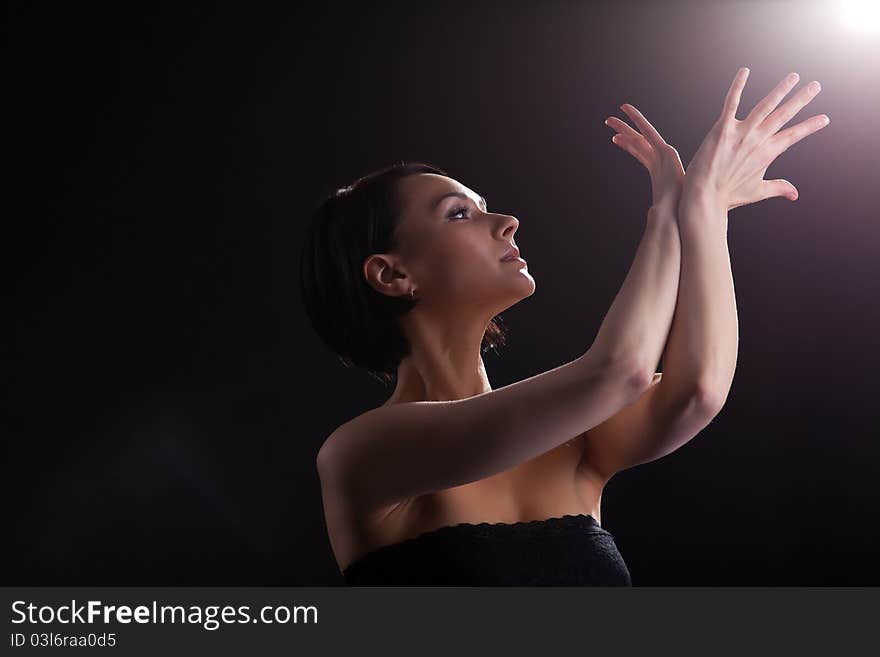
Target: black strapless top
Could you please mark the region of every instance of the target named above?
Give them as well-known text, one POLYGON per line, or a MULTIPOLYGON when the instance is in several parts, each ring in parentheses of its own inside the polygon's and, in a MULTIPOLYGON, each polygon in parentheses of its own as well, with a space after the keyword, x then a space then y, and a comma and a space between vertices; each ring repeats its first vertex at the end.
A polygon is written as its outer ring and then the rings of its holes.
POLYGON ((429 531, 395 544, 380 547, 356 559, 342 573, 348 586, 632 586, 630 574, 611 534, 600 526, 591 515, 577 514, 532 521, 509 523, 462 523, 429 531))

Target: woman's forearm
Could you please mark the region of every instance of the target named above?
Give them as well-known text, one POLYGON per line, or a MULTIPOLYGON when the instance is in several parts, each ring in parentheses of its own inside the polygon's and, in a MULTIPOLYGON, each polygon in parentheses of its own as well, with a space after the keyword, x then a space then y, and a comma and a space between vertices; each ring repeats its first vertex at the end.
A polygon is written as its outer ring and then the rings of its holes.
POLYGON ((653 206, 649 209, 645 231, 637 249, 635 258, 621 287, 603 321, 591 348, 610 356, 620 362, 632 363, 648 377, 654 372, 667 339, 675 307, 680 273, 680 239, 673 208, 667 206, 653 206))
POLYGON ((677 390, 691 389, 709 407, 717 410, 724 403, 732 383, 738 348, 738 322, 734 287, 727 240, 727 212, 711 195, 684 193, 679 205, 678 222, 681 241, 681 272, 675 312, 663 359, 663 383, 677 390))

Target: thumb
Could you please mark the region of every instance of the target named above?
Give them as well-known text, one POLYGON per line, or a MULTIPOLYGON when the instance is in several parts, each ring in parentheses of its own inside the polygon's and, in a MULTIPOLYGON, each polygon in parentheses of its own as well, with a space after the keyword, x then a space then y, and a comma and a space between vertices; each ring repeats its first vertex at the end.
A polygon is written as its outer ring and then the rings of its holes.
POLYGON ((799 195, 798 191, 792 183, 784 179, 767 180, 763 186, 764 198, 769 198, 778 196, 785 197, 792 201, 796 201, 799 195))

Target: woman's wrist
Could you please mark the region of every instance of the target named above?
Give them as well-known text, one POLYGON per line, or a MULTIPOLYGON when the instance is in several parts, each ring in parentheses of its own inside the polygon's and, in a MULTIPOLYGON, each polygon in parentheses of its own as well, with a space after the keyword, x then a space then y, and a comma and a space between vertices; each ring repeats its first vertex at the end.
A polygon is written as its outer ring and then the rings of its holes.
POLYGON ((684 189, 677 208, 677 215, 681 224, 685 225, 694 221, 702 223, 711 222, 718 222, 726 224, 727 216, 727 210, 722 199, 715 192, 699 187, 684 189))
POLYGON ((676 222, 678 210, 678 199, 667 198, 655 201, 653 205, 648 208, 648 221, 663 221, 676 222))

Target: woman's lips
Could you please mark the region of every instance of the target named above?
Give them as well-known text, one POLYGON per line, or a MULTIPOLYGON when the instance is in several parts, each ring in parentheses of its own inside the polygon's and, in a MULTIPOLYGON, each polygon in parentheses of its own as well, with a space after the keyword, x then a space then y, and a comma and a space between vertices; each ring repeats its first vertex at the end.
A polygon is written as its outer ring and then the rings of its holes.
POLYGON ((519 250, 515 245, 502 257, 501 261, 506 261, 518 259, 521 259, 519 250))

